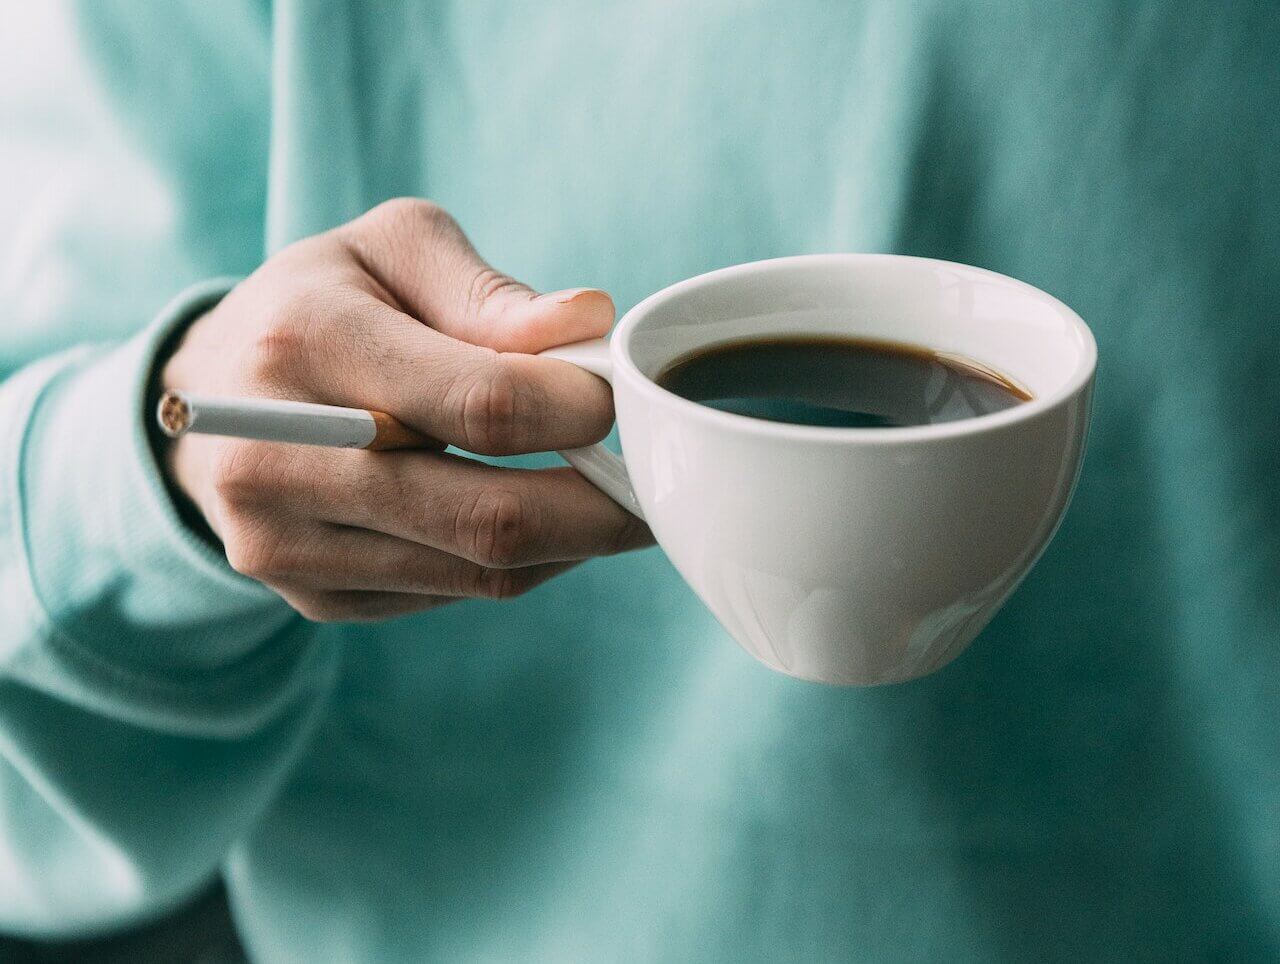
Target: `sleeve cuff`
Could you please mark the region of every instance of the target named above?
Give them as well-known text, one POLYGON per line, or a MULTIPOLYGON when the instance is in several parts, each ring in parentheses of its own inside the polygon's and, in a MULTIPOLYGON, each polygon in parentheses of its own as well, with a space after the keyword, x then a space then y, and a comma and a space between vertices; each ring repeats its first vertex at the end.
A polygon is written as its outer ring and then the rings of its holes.
POLYGON ((146 426, 148 387, 157 353, 174 332, 221 299, 236 282, 220 278, 189 288, 168 305, 152 325, 125 344, 107 349, 81 349, 66 356, 36 390, 18 444, 18 505, 36 618, 48 622, 62 658, 75 663, 77 672, 107 677, 110 684, 161 690, 185 700, 196 691, 201 699, 243 702, 242 686, 276 686, 306 658, 311 629, 270 589, 233 571, 220 554, 183 524, 173 505, 151 447, 146 426))

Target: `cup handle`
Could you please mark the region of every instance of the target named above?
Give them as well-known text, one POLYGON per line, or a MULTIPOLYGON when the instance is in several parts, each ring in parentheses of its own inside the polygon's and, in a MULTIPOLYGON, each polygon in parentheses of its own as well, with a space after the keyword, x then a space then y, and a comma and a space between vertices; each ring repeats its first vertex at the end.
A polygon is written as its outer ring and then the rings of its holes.
MULTIPOLYGON (((561 450, 558 454, 594 485, 625 509, 643 520, 643 513, 634 493, 623 458, 600 444, 580 448, 561 450)), ((539 356, 567 362, 594 374, 612 383, 612 363, 608 341, 604 339, 592 339, 544 350, 539 356)))

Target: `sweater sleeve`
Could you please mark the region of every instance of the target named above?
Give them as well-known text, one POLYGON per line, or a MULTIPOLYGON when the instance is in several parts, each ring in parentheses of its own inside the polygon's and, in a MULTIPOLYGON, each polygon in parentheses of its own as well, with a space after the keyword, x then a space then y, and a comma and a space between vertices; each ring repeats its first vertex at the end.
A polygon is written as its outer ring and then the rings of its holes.
POLYGON ((119 926, 162 910, 204 882, 270 799, 324 704, 336 666, 337 647, 324 632, 298 618, 272 591, 240 575, 178 519, 152 454, 145 425, 146 389, 155 354, 172 330, 219 299, 230 282, 198 284, 170 304, 150 327, 120 345, 81 347, 30 365, 0 384, 0 931, 39 936, 78 934, 119 926))

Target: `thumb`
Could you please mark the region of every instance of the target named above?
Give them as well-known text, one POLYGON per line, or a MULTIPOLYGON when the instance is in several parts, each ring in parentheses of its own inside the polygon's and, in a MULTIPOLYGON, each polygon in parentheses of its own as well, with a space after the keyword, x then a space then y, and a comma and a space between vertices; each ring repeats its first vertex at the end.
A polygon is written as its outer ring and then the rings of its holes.
POLYGON ((614 321, 614 305, 608 293, 594 288, 572 288, 541 295, 489 265, 477 252, 455 220, 436 204, 416 199, 401 199, 384 203, 341 229, 342 236, 374 277, 400 304, 404 310, 435 330, 458 340, 504 352, 535 353, 550 347, 605 335, 614 321))
POLYGON ((611 329, 615 314, 614 302, 606 292, 593 288, 571 288, 540 295, 526 287, 508 279, 508 286, 477 296, 479 303, 442 331, 459 339, 505 352, 536 353, 545 349, 586 339, 602 337, 611 329))

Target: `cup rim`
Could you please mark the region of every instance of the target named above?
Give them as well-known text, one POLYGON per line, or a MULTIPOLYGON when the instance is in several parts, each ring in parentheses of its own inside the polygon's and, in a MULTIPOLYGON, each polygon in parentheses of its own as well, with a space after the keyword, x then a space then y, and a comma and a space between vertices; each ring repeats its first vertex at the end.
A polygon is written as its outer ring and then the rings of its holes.
POLYGON ((623 371, 641 392, 656 402, 675 406, 688 416, 719 428, 752 435, 823 442, 899 443, 939 439, 983 433, 1032 419, 1077 395, 1089 384, 1096 370, 1097 346, 1091 330, 1075 311, 1047 292, 1012 277, 972 265, 924 257, 879 253, 831 253, 790 256, 749 262, 710 271, 665 287, 632 307, 615 326, 609 343, 615 371, 623 371), (977 272, 995 278, 1057 308, 1071 324, 1083 348, 1076 368, 1058 390, 1001 411, 942 423, 899 427, 834 427, 775 422, 703 406, 663 388, 638 369, 630 355, 630 337, 641 321, 660 305, 691 290, 780 264, 797 263, 837 265, 865 264, 870 261, 909 261, 977 272))

